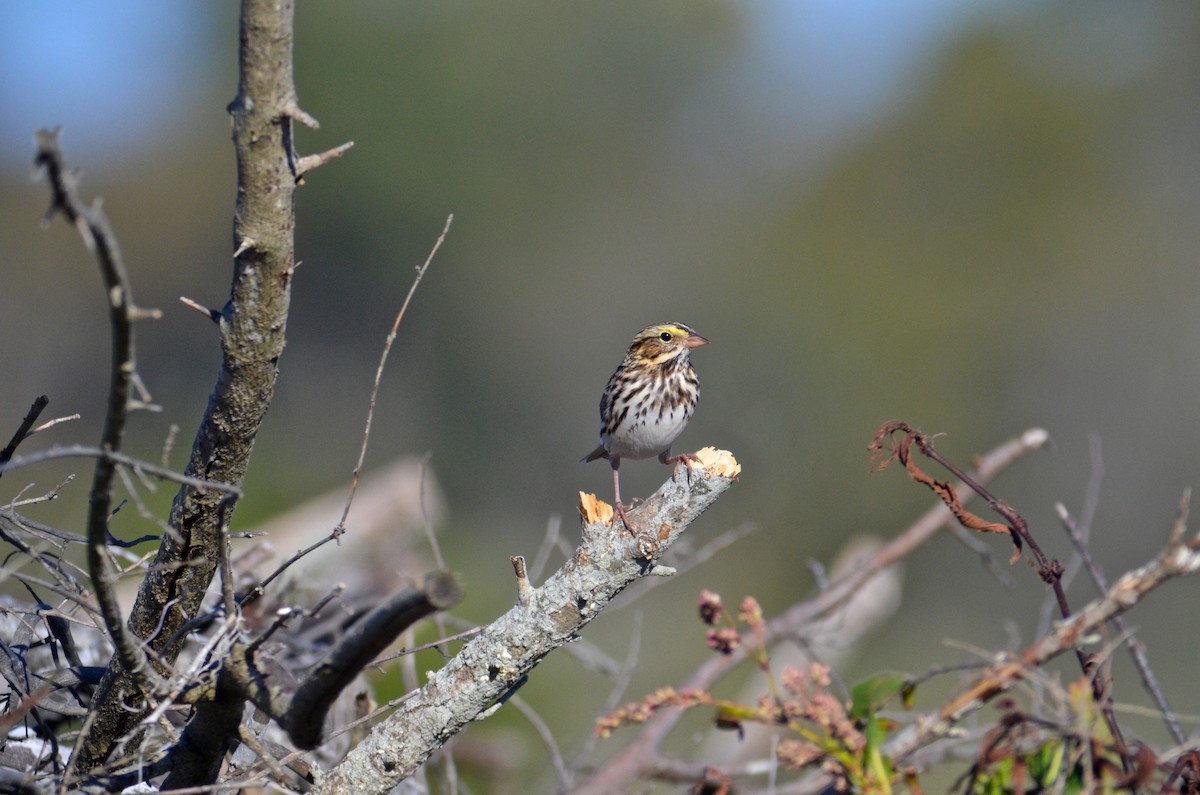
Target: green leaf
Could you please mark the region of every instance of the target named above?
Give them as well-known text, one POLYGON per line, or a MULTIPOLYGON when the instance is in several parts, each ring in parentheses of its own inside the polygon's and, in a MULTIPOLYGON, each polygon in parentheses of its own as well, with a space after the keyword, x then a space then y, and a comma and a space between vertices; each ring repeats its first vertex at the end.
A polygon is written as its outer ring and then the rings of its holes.
POLYGON ((849 714, 852 719, 861 722, 867 719, 899 694, 903 694, 906 704, 911 698, 912 686, 908 677, 897 673, 877 675, 854 686, 851 690, 851 705, 849 714))

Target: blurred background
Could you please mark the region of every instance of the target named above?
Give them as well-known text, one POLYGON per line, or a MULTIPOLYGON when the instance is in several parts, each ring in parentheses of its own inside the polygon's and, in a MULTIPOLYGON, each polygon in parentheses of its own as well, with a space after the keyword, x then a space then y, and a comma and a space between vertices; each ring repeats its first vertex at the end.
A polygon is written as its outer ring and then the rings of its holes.
MULTIPOLYGON (((743 464, 742 481, 689 531, 695 546, 749 521, 757 532, 625 609, 598 618, 585 638, 622 660, 641 612, 640 664, 626 697, 678 682, 707 655, 694 601, 703 586, 734 602, 753 592, 771 615, 817 588, 811 561, 827 563, 854 536, 894 537, 932 501, 898 471, 869 474, 866 447, 879 423, 899 418, 941 436, 938 449, 961 464, 1029 427, 1046 427, 1055 443, 1002 476, 994 490, 1024 515, 1049 554, 1070 554, 1052 505, 1080 510, 1098 438, 1104 467, 1092 548, 1110 575, 1149 559, 1164 541, 1183 488, 1200 484, 1196 299, 1200 291, 1200 5, 921 1, 902 3, 769 0, 574 4, 464 2, 299 4, 295 72, 301 105, 323 125, 297 134, 305 154, 354 140, 348 157, 311 173, 298 197, 297 269, 287 352, 235 523, 248 530, 318 494, 348 486, 382 342, 414 274, 452 211, 456 221, 405 319, 383 383, 367 469, 425 453, 446 505, 436 530, 469 595, 458 615, 484 623, 515 599, 509 554, 535 555, 554 517, 574 539, 578 490, 612 498, 608 466, 576 463, 595 445, 599 394, 634 332, 652 322, 682 320, 713 341, 693 355, 703 386, 699 412, 676 448, 725 447, 743 464)), ((46 415, 83 414, 22 449, 97 440, 108 377, 108 330, 96 266, 64 223, 41 230, 47 190, 31 177, 34 130, 61 123, 66 157, 83 171, 83 196, 101 196, 120 237, 140 304, 164 309, 162 321, 139 326, 140 371, 163 411, 135 417, 129 451, 157 461, 170 425, 182 428, 170 461, 180 467, 216 374, 219 347, 209 322, 177 302, 181 295, 218 308, 228 296, 235 173, 226 106, 237 88, 235 4, 51 3, 8 5, 0 14, 0 360, 0 424, 13 429, 38 393, 52 399, 46 415)), ((907 562, 900 612, 837 666, 848 681, 885 669, 915 672, 1032 639, 1045 590, 1025 564, 1009 568, 1013 587, 988 574, 976 555, 945 534, 907 562)), ((1192 675, 1200 584, 1180 581, 1159 591, 1132 619, 1177 710, 1200 714, 1192 675)), ((612 685, 563 653, 539 666, 521 694, 541 711, 569 756, 582 744, 612 685)), ((57 501, 29 512, 69 530, 82 529, 89 469, 79 462, 8 475, 2 497, 47 491, 69 472, 82 473, 57 501)), ((550 780, 539 740, 520 715, 502 713, 468 733, 506 745, 515 760, 510 782, 550 780)), ((652 460, 622 467, 626 497, 651 493, 667 472, 652 460)), ((1147 703, 1123 656, 1116 664, 1118 701, 1147 703)), ((933 707, 954 681, 937 681, 918 694, 918 706, 933 707)), ((1158 723, 1128 717, 1137 734, 1165 745, 1158 723)), ((1011 549, 1003 538, 985 538, 1002 567, 1011 549)), ((131 512, 117 534, 147 532, 131 512)), ((1080 607, 1094 592, 1077 582, 1071 598, 1080 607)), ((600 745, 601 758, 621 745, 627 733, 600 745)), ((150 501, 164 513, 171 489, 150 501)))

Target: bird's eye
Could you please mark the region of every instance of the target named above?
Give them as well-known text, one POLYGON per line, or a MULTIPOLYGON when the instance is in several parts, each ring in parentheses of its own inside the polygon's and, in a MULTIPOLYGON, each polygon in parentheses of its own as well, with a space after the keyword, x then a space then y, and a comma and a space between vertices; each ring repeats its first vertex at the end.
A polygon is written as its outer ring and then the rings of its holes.
POLYGON ((671 339, 671 333, 664 331, 659 335, 661 340, 664 342, 669 342, 671 339))

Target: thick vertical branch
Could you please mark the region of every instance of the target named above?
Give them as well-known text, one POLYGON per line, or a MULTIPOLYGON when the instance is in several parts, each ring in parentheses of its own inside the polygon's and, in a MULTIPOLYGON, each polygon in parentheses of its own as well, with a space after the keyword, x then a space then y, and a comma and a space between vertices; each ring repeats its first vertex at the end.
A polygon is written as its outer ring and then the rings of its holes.
MULTIPOLYGON (((293 7, 291 0, 244 0, 240 28, 240 78, 238 94, 229 107, 233 120, 238 177, 234 232, 235 263, 230 298, 219 319, 223 360, 207 408, 195 438, 186 472, 190 476, 236 485, 242 482, 257 432, 272 398, 285 333, 293 263, 294 194, 297 182, 292 137, 293 118, 308 119, 297 107, 292 73, 293 7)), ((184 486, 175 498, 169 522, 176 532, 165 535, 150 572, 141 585, 129 623, 165 663, 174 660, 179 648, 164 648, 184 623, 195 616, 216 569, 220 541, 218 507, 223 495, 184 486)), ((76 758, 76 771, 84 772, 103 762, 116 739, 130 731, 144 714, 146 700, 117 659, 107 672, 94 708, 94 719, 76 758)))

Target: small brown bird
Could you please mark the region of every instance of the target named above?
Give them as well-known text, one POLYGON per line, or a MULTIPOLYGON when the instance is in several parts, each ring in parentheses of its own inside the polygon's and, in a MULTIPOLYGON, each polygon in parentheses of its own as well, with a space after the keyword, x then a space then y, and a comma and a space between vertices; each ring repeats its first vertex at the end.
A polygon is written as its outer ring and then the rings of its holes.
POLYGON ((609 460, 613 471, 615 510, 629 529, 619 490, 619 466, 622 458, 644 459, 656 456, 663 464, 677 466, 698 460, 691 453, 670 457, 670 447, 687 425, 698 402, 698 379, 689 359, 690 350, 707 344, 708 340, 683 323, 666 323, 646 327, 635 336, 623 360, 608 381, 600 401, 600 445, 582 460, 587 462, 602 458, 609 460))

